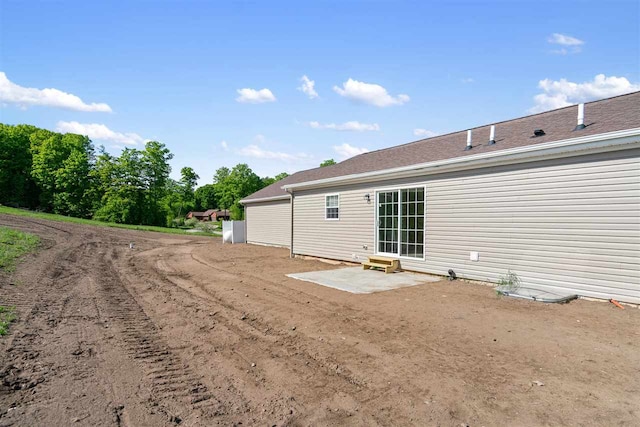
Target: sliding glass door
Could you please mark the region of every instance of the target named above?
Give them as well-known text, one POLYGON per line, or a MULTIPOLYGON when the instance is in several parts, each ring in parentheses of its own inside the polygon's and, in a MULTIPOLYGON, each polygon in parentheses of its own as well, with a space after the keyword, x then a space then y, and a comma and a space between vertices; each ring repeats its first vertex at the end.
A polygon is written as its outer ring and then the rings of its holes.
POLYGON ((378 253, 382 254, 397 255, 398 251, 399 221, 399 193, 396 191, 382 192, 377 193, 378 203, 377 233, 378 239, 378 253))
POLYGON ((425 191, 423 187, 411 188, 377 192, 377 228, 376 232, 377 240, 377 253, 383 255, 399 256, 424 259, 425 191))

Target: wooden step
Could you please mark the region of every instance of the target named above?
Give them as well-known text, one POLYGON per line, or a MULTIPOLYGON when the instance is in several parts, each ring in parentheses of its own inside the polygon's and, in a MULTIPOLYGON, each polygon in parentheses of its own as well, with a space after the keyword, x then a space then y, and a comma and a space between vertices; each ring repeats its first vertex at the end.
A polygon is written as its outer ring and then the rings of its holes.
POLYGON ((365 270, 373 268, 379 268, 384 270, 386 274, 388 274, 398 269, 399 267, 399 262, 397 259, 387 258, 383 257, 371 256, 368 261, 363 263, 363 269, 365 270))
POLYGON ((398 260, 397 259, 379 256, 369 256, 368 259, 369 262, 388 265, 393 265, 393 264, 398 262, 398 260))

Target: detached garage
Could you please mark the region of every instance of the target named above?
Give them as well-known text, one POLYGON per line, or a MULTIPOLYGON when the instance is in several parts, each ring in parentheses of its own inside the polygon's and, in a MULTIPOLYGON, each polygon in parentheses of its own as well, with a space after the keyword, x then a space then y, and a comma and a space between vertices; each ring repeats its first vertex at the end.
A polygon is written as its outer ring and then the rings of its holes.
POLYGON ((252 242, 290 246, 292 256, 297 254, 360 262, 374 255, 396 258, 404 269, 444 275, 452 268, 459 277, 495 282, 510 271, 517 274, 525 286, 551 292, 574 293, 578 295, 640 303, 640 92, 507 121, 362 154, 333 166, 299 172, 247 198, 247 228, 252 242), (272 212, 279 211, 277 226, 272 212))

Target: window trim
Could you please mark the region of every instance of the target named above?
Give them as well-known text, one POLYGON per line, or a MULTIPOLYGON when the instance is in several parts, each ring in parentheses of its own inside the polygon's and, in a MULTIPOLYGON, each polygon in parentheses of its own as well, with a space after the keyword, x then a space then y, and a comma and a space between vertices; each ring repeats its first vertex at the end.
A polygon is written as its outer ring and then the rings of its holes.
POLYGON ((340 194, 338 193, 329 193, 324 195, 325 201, 324 208, 325 216, 324 214, 325 220, 326 221, 339 221, 340 219, 340 194), (329 209, 330 208, 334 208, 338 209, 338 217, 336 218, 329 218, 327 215, 327 209, 329 209), (329 206, 327 205, 328 197, 332 197, 330 196, 337 196, 337 206, 329 206))
POLYGON ((375 209, 374 222, 374 234, 375 254, 377 255, 394 257, 405 260, 426 261, 427 237, 426 229, 427 229, 427 185, 404 185, 404 186, 376 188, 374 192, 375 194, 374 205, 375 209), (424 207, 423 214, 424 221, 423 236, 423 252, 422 257, 412 257, 404 255, 400 255, 401 251, 401 225, 402 221, 401 216, 401 207, 402 199, 401 194, 402 190, 413 189, 420 189, 421 187, 424 191, 424 198, 423 203, 424 207), (393 192, 394 191, 399 192, 398 203, 399 220, 398 223, 398 253, 393 253, 381 252, 378 250, 379 246, 378 226, 379 220, 378 213, 378 193, 393 192))

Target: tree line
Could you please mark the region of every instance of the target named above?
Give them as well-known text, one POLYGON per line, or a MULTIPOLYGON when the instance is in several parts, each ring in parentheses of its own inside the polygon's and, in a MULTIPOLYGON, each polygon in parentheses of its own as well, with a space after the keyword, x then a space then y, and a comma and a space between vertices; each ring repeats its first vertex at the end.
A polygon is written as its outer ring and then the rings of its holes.
POLYGON ((12 125, 0 124, 0 204, 39 210, 64 215, 118 223, 163 226, 175 226, 190 210, 229 209, 233 219, 243 219, 243 210, 239 200, 287 176, 285 172, 273 177, 260 177, 251 170, 247 164, 238 164, 232 168, 222 167, 217 170, 211 183, 196 188, 199 177, 191 167, 182 167, 179 181, 170 178, 172 153, 164 144, 156 141, 148 141, 143 149, 125 148, 119 156, 110 155, 102 146, 96 149, 88 137, 71 133, 63 134, 27 125, 12 125))

